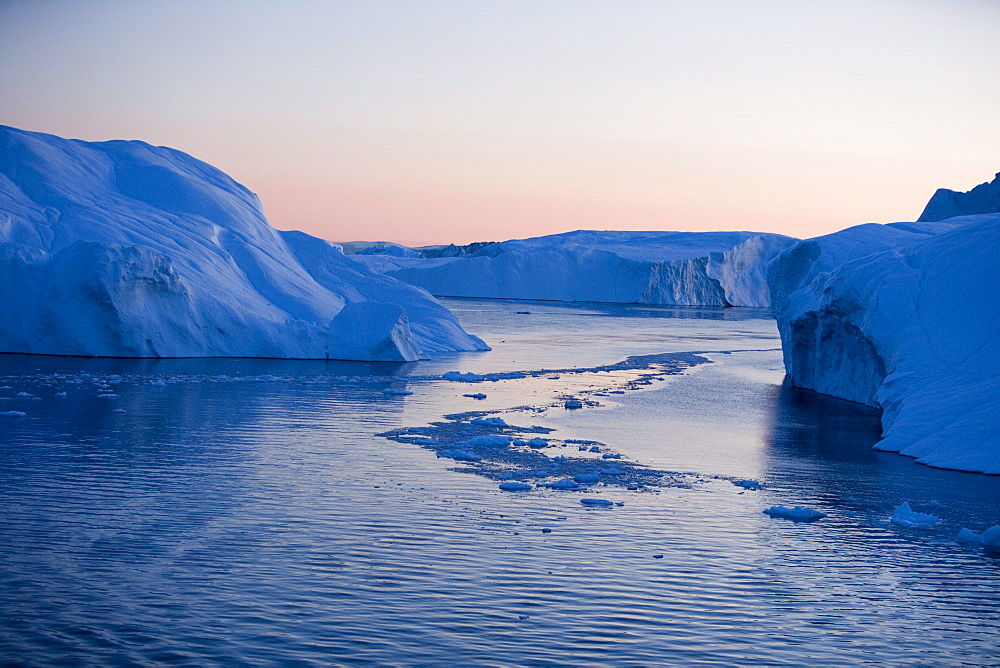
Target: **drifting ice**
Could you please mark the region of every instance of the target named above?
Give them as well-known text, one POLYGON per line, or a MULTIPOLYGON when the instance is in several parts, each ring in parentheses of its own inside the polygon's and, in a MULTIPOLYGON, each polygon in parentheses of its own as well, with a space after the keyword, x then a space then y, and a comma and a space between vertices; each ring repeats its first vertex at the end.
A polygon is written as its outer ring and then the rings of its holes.
POLYGON ((904 502, 896 509, 891 517, 891 522, 897 525, 912 528, 925 528, 933 526, 941 521, 939 517, 933 515, 917 512, 913 510, 908 502, 904 502))
POLYGON ((798 506, 791 508, 780 506, 773 506, 762 511, 765 514, 775 517, 780 517, 800 521, 813 521, 827 516, 825 514, 816 510, 798 506))
POLYGON ((986 547, 1000 550, 1000 526, 994 526, 985 530, 982 534, 978 534, 967 528, 962 528, 957 537, 958 542, 978 544, 986 547))

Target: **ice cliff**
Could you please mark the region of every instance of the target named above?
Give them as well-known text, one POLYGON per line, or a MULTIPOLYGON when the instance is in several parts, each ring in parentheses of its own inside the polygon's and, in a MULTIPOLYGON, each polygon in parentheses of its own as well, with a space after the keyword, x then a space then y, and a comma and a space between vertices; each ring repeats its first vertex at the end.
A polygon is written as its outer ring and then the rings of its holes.
POLYGON ((936 467, 1000 474, 1000 213, 982 212, 983 191, 978 188, 967 194, 934 195, 921 222, 860 226, 798 243, 777 257, 768 269, 773 309, 781 335, 786 370, 793 384, 883 409, 883 439, 876 449, 899 452, 936 467), (940 215, 972 208, 979 214, 932 220, 940 215))
POLYGON ((376 270, 443 296, 688 305, 765 307, 770 304, 765 269, 772 258, 796 240, 781 235, 746 232, 712 232, 706 233, 587 231, 574 232, 477 246, 473 254, 443 255, 428 257, 406 256, 395 250, 390 253, 366 252, 359 260, 376 270))
POLYGON ((267 223, 256 196, 224 173, 181 152, 136 141, 84 142, 0 126, 0 352, 93 356, 172 357, 227 356, 405 361, 433 351, 486 349, 484 342, 464 332, 452 314, 425 292, 375 272, 345 256, 338 247, 300 233, 279 233, 267 223))

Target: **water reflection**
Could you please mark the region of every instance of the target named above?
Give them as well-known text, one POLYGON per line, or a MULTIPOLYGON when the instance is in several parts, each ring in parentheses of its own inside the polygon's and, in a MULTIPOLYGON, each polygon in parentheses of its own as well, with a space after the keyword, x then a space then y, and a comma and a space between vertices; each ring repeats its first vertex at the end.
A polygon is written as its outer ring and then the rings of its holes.
POLYGON ((769 308, 685 306, 646 304, 625 304, 594 302, 560 302, 550 301, 465 298, 447 297, 439 300, 458 314, 472 310, 509 311, 514 315, 533 315, 544 312, 549 314, 568 313, 615 318, 652 318, 697 319, 727 321, 736 321, 772 318, 769 308))
POLYGON ((914 459, 893 453, 875 451, 871 447, 881 439, 880 411, 854 403, 793 387, 786 380, 778 395, 766 442, 767 478, 796 502, 806 500, 854 512, 866 522, 885 525, 894 508, 904 501, 931 504, 922 509, 943 518, 936 530, 914 535, 951 541, 960 527, 968 525, 977 526, 1000 518, 1000 477, 931 468, 916 463, 914 459))

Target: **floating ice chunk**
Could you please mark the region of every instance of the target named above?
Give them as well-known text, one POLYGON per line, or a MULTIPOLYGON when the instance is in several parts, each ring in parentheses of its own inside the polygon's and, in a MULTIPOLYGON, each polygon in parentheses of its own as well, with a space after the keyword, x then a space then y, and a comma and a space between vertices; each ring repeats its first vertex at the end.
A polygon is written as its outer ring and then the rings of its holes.
POLYGON ((482 426, 487 426, 504 427, 509 425, 500 417, 480 417, 472 420, 471 424, 482 426))
POLYGON ((118 398, 118 395, 114 393, 103 393, 96 395, 99 397, 97 398, 110 399, 114 399, 118 398))
POLYGON ((778 505, 779 506, 773 506, 762 511, 765 514, 775 517, 780 517, 790 519, 797 521, 811 521, 826 517, 826 514, 816 510, 799 506, 791 508, 778 505))
POLYGON ((458 382, 464 382, 473 383, 485 381, 485 376, 469 372, 465 373, 461 372, 453 371, 451 372, 447 372, 442 375, 442 379, 458 382))
POLYGON ((21 417, 26 416, 26 413, 21 411, 0 411, 0 416, 21 417))
POLYGON ((579 503, 590 506, 609 507, 613 505, 612 501, 606 499, 588 498, 582 498, 579 503))
POLYGON ((475 452, 459 449, 452 450, 445 450, 439 451, 438 455, 454 459, 458 461, 480 461, 484 458, 475 452))
POLYGON ((549 488, 561 490, 572 490, 579 489, 580 485, 573 480, 565 479, 544 485, 549 488))
POLYGON ((978 534, 967 528, 963 528, 958 534, 957 539, 960 542, 978 544, 989 548, 1000 549, 1000 526, 994 526, 978 534))
POLYGON ((64 392, 59 392, 54 395, 56 397, 65 397, 67 396, 67 392, 63 391, 64 392))
POLYGON ((748 490, 757 490, 761 489, 762 485, 759 481, 747 479, 745 480, 733 481, 733 484, 748 490))
POLYGON ((520 491, 529 491, 533 489, 532 485, 520 482, 504 482, 499 485, 499 489, 503 491, 509 491, 513 492, 520 491))
POLYGON ((483 393, 474 393, 470 394, 465 394, 462 396, 466 397, 471 398, 478 400, 482 400, 484 399, 488 396, 487 395, 483 393))
POLYGON ((527 445, 532 448, 543 448, 548 446, 548 441, 545 439, 539 437, 535 437, 527 441, 527 445))
POLYGON ((570 399, 565 401, 564 406, 567 409, 579 409, 583 407, 583 403, 578 399, 570 399))
POLYGON ((511 437, 495 434, 474 437, 461 442, 460 445, 491 447, 502 447, 511 444, 511 437))
POLYGON ((392 388, 382 389, 383 394, 389 396, 405 396, 412 395, 414 392, 405 390, 392 388))
POLYGON ((901 526, 915 528, 925 528, 933 526, 941 521, 939 517, 933 515, 917 512, 913 510, 908 502, 903 502, 894 512, 890 521, 894 524, 901 526))
POLYGON ((573 480, 578 483, 585 484, 589 484, 596 483, 600 481, 600 475, 596 473, 591 473, 589 474, 581 474, 574 476, 573 480))
POLYGON ((602 455, 603 460, 604 459, 621 459, 621 454, 615 453, 606 453, 602 455))
POLYGON ((124 409, 118 408, 111 411, 114 413, 126 413, 126 410, 124 409))
POLYGON ((626 471, 618 467, 612 466, 606 466, 599 470, 600 475, 611 475, 615 476, 620 475, 625 475, 626 471))
POLYGON ((16 396, 21 397, 29 398, 35 396, 25 391, 21 391, 16 394, 16 396))

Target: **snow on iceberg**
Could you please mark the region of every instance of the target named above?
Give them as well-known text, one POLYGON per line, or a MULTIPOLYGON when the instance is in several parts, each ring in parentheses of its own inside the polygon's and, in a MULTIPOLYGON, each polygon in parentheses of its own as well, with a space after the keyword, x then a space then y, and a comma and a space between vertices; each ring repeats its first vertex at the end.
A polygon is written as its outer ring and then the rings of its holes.
POLYGON ((772 305, 782 339, 785 367, 792 384, 882 409, 883 440, 874 447, 914 457, 921 463, 943 468, 1000 474, 1000 301, 1000 213, 984 213, 935 221, 858 226, 830 235, 802 241, 778 256, 769 267, 772 305))
POLYGON ((927 528, 936 525, 941 521, 939 517, 929 514, 922 513, 914 511, 908 502, 903 502, 894 512, 890 519, 891 523, 901 526, 913 528, 927 528))
POLYGON ((1000 173, 998 173, 992 182, 980 184, 969 191, 961 193, 948 189, 938 189, 930 200, 919 218, 917 222, 929 222, 940 221, 955 217, 979 214, 1000 212, 1000 173))
POLYGON ((136 141, 84 142, 0 126, 0 351, 85 356, 170 357, 228 356, 403 361, 428 352, 487 349, 483 342, 463 331, 454 316, 424 291, 383 276, 343 255, 337 246, 301 233, 279 233, 266 222, 257 197, 224 173, 181 152, 136 141))
POLYGON ((426 289, 439 296, 686 305, 767 307, 770 303, 765 271, 770 259, 796 241, 782 235, 747 232, 652 232, 578 231, 562 234, 490 244, 474 254, 435 258, 374 255, 351 256, 386 274, 426 289))

